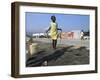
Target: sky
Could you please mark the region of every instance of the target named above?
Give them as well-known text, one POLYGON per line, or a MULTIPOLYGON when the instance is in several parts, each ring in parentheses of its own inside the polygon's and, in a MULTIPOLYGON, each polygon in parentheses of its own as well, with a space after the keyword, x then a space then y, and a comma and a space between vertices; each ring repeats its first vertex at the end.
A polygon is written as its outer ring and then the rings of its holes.
POLYGON ((26 12, 25 15, 25 20, 26 32, 28 33, 32 33, 45 32, 48 28, 50 25, 51 20, 51 16, 54 15, 56 16, 56 22, 58 23, 58 27, 62 29, 63 32, 66 32, 74 30, 81 30, 88 31, 89 30, 89 26, 90 16, 89 15, 85 15, 73 14, 61 14, 55 13, 57 14, 45 13, 38 13, 30 12, 26 12))

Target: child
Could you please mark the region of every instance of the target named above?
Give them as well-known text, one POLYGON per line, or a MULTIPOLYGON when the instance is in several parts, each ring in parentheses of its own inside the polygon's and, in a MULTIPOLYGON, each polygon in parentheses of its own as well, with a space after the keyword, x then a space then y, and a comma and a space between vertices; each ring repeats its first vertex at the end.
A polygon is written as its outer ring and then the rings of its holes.
POLYGON ((53 49, 56 49, 57 42, 58 34, 58 30, 62 31, 62 29, 58 28, 58 24, 56 22, 56 17, 55 16, 51 16, 51 21, 50 26, 48 30, 46 32, 50 31, 50 36, 52 40, 52 45, 53 49))

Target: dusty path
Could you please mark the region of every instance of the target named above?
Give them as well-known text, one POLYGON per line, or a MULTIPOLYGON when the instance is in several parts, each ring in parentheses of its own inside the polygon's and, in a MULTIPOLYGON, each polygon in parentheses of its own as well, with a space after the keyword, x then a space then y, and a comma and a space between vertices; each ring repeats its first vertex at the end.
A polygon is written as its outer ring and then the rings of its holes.
POLYGON ((34 41, 37 42, 39 44, 38 48, 38 52, 29 58, 27 53, 26 59, 27 58, 26 62, 26 66, 28 67, 43 66, 53 66, 68 65, 76 65, 85 64, 89 64, 89 49, 88 51, 86 47, 77 46, 73 45, 59 44, 57 45, 57 49, 55 50, 53 50, 50 43, 45 43, 41 41, 34 41), (46 61, 46 65, 45 63, 46 61))

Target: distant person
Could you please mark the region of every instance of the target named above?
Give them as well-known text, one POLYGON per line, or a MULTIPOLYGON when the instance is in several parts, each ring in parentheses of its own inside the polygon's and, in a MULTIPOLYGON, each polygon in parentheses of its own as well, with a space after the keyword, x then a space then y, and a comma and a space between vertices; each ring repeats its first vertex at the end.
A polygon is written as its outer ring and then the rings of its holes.
POLYGON ((45 32, 51 31, 50 32, 50 36, 52 40, 52 45, 53 49, 56 49, 57 42, 58 34, 58 30, 62 31, 62 29, 58 28, 58 25, 56 21, 56 17, 54 15, 52 16, 51 17, 51 21, 49 29, 45 32))
POLYGON ((84 34, 83 30, 81 30, 80 35, 81 42, 81 46, 84 46, 82 45, 83 43, 84 38, 84 34))
POLYGON ((84 40, 84 33, 82 29, 80 35, 81 40, 84 40))

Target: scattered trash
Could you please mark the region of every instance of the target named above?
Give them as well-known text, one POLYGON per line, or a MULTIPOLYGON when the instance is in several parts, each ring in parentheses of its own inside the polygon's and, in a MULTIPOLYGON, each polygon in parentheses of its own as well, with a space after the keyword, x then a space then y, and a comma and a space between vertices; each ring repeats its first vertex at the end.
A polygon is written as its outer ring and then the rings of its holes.
POLYGON ((43 66, 47 66, 48 64, 47 60, 46 62, 45 60, 43 63, 43 66))

